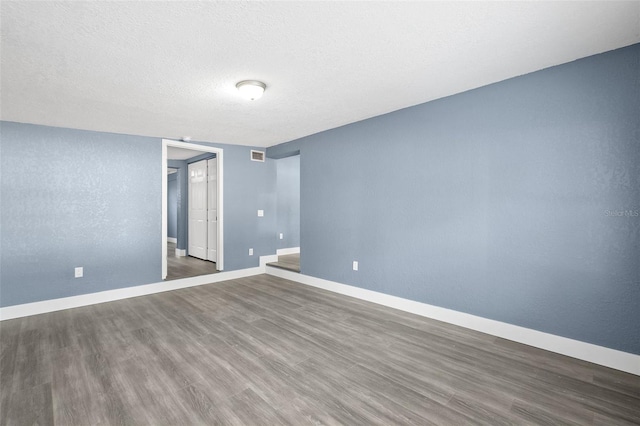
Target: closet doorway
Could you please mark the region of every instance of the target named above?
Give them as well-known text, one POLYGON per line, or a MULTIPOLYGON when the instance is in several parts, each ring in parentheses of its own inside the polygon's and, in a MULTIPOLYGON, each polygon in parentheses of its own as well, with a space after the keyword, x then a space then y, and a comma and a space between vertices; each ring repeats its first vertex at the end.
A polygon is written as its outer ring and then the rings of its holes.
MULTIPOLYGON (((196 144, 163 139, 162 144, 162 171, 163 175, 162 190, 162 279, 176 279, 175 275, 168 278, 168 256, 174 256, 169 252, 168 245, 176 241, 175 254, 193 260, 215 262, 213 272, 210 268, 198 276, 224 270, 224 244, 223 225, 224 221, 223 196, 223 149, 196 144), (177 239, 168 237, 168 189, 167 172, 171 156, 175 159, 170 161, 175 168, 176 157, 183 160, 192 157, 204 157, 204 161, 185 161, 177 166, 181 170, 183 194, 187 197, 189 206, 184 208, 178 224, 179 234, 177 239), (176 153, 183 154, 181 159, 176 153)), ((172 266, 180 257, 171 257, 172 266)))
POLYGON ((188 164, 188 251, 190 256, 217 263, 217 158, 202 160, 188 164))

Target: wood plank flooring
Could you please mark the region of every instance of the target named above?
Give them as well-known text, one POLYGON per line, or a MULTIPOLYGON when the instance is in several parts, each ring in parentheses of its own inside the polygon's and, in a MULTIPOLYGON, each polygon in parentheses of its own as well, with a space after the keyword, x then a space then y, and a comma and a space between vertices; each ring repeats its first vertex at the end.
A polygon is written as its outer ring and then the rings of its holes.
POLYGON ((289 270, 295 272, 300 272, 300 253, 295 254, 285 255, 278 255, 278 262, 272 262, 266 264, 269 266, 277 267, 279 268, 289 270))
POLYGON ((167 276, 166 280, 171 280, 217 273, 216 264, 213 262, 203 260, 189 256, 175 256, 176 243, 167 243, 167 276))
POLYGON ((8 321, 0 322, 0 425, 53 425, 129 424, 142 425, 223 424, 303 425, 308 424, 388 425, 539 424, 625 425, 640 424, 640 378, 635 376, 490 336, 266 275, 258 276, 8 321))

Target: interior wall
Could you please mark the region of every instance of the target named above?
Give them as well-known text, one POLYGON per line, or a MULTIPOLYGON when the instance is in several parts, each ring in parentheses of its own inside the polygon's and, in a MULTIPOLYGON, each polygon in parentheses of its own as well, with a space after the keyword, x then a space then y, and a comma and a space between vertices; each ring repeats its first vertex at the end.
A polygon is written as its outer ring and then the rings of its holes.
POLYGON ((301 229, 303 240, 301 266, 306 274, 637 354, 640 350, 640 108, 640 45, 634 45, 324 132, 267 149, 273 159, 298 150, 301 155, 301 229), (352 260, 359 260, 359 271, 352 271, 352 260))
POLYGON ((0 220, 2 231, 0 261, 0 304, 4 306, 123 287, 130 283, 145 284, 158 281, 161 265, 161 229, 160 218, 161 164, 161 151, 152 138, 98 133, 6 122, 0 124, 1 145, 0 220), (74 267, 83 266, 85 278, 74 279, 74 267), (30 170, 27 180, 24 170, 30 170))
POLYGON ((277 180, 277 249, 300 247, 300 155, 295 155, 288 157, 276 160, 277 180), (279 239, 279 233, 283 233, 283 239, 279 239))
MULTIPOLYGON (((162 152, 161 139, 6 122, 0 123, 0 307, 152 283, 161 282, 161 214, 162 152), (84 266, 84 277, 75 279, 73 269, 78 266, 84 266)), ((250 160, 250 150, 256 147, 192 142, 224 149, 225 245, 225 271, 259 266, 259 256, 275 253, 275 164, 272 159, 260 164, 250 160), (265 209, 265 217, 257 217, 257 209, 265 209), (254 248, 254 256, 248 256, 248 248, 254 248)))

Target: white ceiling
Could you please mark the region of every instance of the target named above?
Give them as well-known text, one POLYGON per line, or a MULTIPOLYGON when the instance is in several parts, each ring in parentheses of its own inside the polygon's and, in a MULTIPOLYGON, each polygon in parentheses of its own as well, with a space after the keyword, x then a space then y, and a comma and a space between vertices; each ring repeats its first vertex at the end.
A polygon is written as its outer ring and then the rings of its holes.
POLYGON ((187 149, 169 146, 167 148, 167 159, 172 160, 184 160, 207 153, 203 151, 198 151, 187 149))
POLYGON ((640 42, 640 2, 163 2, 34 2, 1 0, 1 26, 1 120, 179 139, 185 135, 197 140, 247 145, 268 146, 612 49, 640 42), (239 98, 234 84, 245 79, 260 79, 268 85, 263 99, 251 102, 239 98))

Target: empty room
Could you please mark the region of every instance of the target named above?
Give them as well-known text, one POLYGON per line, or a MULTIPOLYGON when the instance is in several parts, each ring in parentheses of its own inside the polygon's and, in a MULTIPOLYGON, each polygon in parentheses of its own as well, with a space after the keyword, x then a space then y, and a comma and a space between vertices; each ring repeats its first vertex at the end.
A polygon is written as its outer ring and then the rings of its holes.
POLYGON ((0 9, 0 425, 522 425, 527 424, 640 425, 640 1, 534 2, 246 1, 1 1, 0 9))

